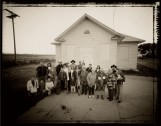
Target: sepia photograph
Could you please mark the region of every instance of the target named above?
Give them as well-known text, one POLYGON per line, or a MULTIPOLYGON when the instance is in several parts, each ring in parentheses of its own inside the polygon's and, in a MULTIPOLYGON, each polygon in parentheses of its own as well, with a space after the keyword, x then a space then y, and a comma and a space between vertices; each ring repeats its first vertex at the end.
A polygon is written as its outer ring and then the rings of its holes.
POLYGON ((21 4, 3 3, 2 6, 2 70, 2 83, 3 109, 2 122, 5 124, 11 123, 22 124, 32 124, 79 123, 87 123, 130 124, 148 124, 155 123, 156 118, 157 92, 158 70, 159 61, 158 56, 158 44, 157 40, 158 36, 157 27, 158 25, 157 18, 159 2, 152 4, 97 4, 93 3, 81 4, 21 4))

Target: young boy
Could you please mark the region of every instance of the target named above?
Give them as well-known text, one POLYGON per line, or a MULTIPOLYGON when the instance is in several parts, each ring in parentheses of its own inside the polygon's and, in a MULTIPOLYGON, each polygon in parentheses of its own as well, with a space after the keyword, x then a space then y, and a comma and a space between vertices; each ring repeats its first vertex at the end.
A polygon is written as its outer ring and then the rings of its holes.
POLYGON ((112 78, 112 74, 110 74, 108 75, 107 86, 108 92, 109 98, 108 96, 109 101, 112 101, 113 99, 113 89, 112 78))
POLYGON ((91 70, 93 71, 89 73, 87 77, 87 80, 89 88, 89 94, 88 98, 94 97, 94 88, 96 81, 96 74, 94 70, 91 70))
POLYGON ((50 77, 48 77, 47 82, 45 84, 45 89, 48 93, 48 95, 51 95, 52 92, 55 86, 54 86, 53 82, 52 82, 50 77))

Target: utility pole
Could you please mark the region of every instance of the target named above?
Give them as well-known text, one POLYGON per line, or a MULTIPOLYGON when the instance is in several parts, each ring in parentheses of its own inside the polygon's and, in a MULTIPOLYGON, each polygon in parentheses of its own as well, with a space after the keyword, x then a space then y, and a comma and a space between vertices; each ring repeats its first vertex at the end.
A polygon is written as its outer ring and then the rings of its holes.
POLYGON ((14 44, 14 50, 15 60, 15 64, 17 64, 16 53, 16 47, 15 34, 14 22, 14 18, 19 17, 20 17, 20 16, 11 11, 7 9, 3 9, 7 11, 12 15, 10 15, 6 17, 12 19, 13 30, 13 34, 14 44))

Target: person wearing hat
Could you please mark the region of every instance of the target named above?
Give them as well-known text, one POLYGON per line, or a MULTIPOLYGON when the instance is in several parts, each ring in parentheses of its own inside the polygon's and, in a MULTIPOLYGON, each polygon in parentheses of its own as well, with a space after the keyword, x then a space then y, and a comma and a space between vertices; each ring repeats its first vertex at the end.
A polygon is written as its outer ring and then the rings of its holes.
POLYGON ((72 60, 71 63, 70 68, 71 66, 71 70, 75 70, 76 69, 75 60, 72 60))
POLYGON ((89 64, 89 67, 85 70, 89 73, 92 72, 92 64, 89 64))
MULTIPOLYGON (((122 94, 123 86, 123 82, 125 82, 125 77, 121 70, 117 68, 117 66, 116 65, 112 65, 111 68, 111 73, 109 74, 113 74, 112 78, 113 88, 113 95, 117 97, 115 98, 118 99, 118 103, 122 102, 122 94)), ((108 98, 109 100, 109 97, 108 98)))
POLYGON ((59 73, 62 67, 63 67, 62 62, 63 61, 58 61, 58 66, 57 64, 56 69, 57 75, 59 75, 59 73))

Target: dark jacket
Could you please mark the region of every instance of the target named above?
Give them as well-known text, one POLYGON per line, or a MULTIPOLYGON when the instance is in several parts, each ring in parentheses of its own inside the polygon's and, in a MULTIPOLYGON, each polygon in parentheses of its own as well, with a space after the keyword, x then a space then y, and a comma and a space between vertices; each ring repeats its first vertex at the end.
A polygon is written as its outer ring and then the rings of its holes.
POLYGON ((104 73, 100 72, 101 73, 97 74, 97 81, 96 79, 97 83, 97 89, 98 91, 106 89, 105 88, 106 83, 107 85, 107 75, 103 72, 104 73))
POLYGON ((36 75, 38 78, 41 77, 46 77, 48 73, 48 68, 45 66, 40 66, 36 68, 36 75))
POLYGON ((118 77, 117 84, 123 84, 124 81, 125 83, 125 77, 121 70, 119 69, 117 69, 117 76, 119 76, 120 75, 122 79, 120 80, 118 77))
POLYGON ((86 71, 81 70, 80 75, 80 84, 83 85, 87 85, 87 78, 88 72, 86 71))
POLYGON ((66 77, 66 73, 64 71, 60 71, 58 75, 58 79, 61 81, 65 81, 66 77))
POLYGON ((76 71, 73 71, 72 75, 70 70, 69 75, 70 85, 73 86, 75 86, 76 82, 76 71))
POLYGON ((89 73, 92 72, 92 66, 90 69, 89 67, 85 70, 89 73))
POLYGON ((61 64, 57 65, 56 70, 58 76, 59 74, 59 73, 61 69, 61 67, 63 67, 62 63, 61 65, 59 65, 61 64))

